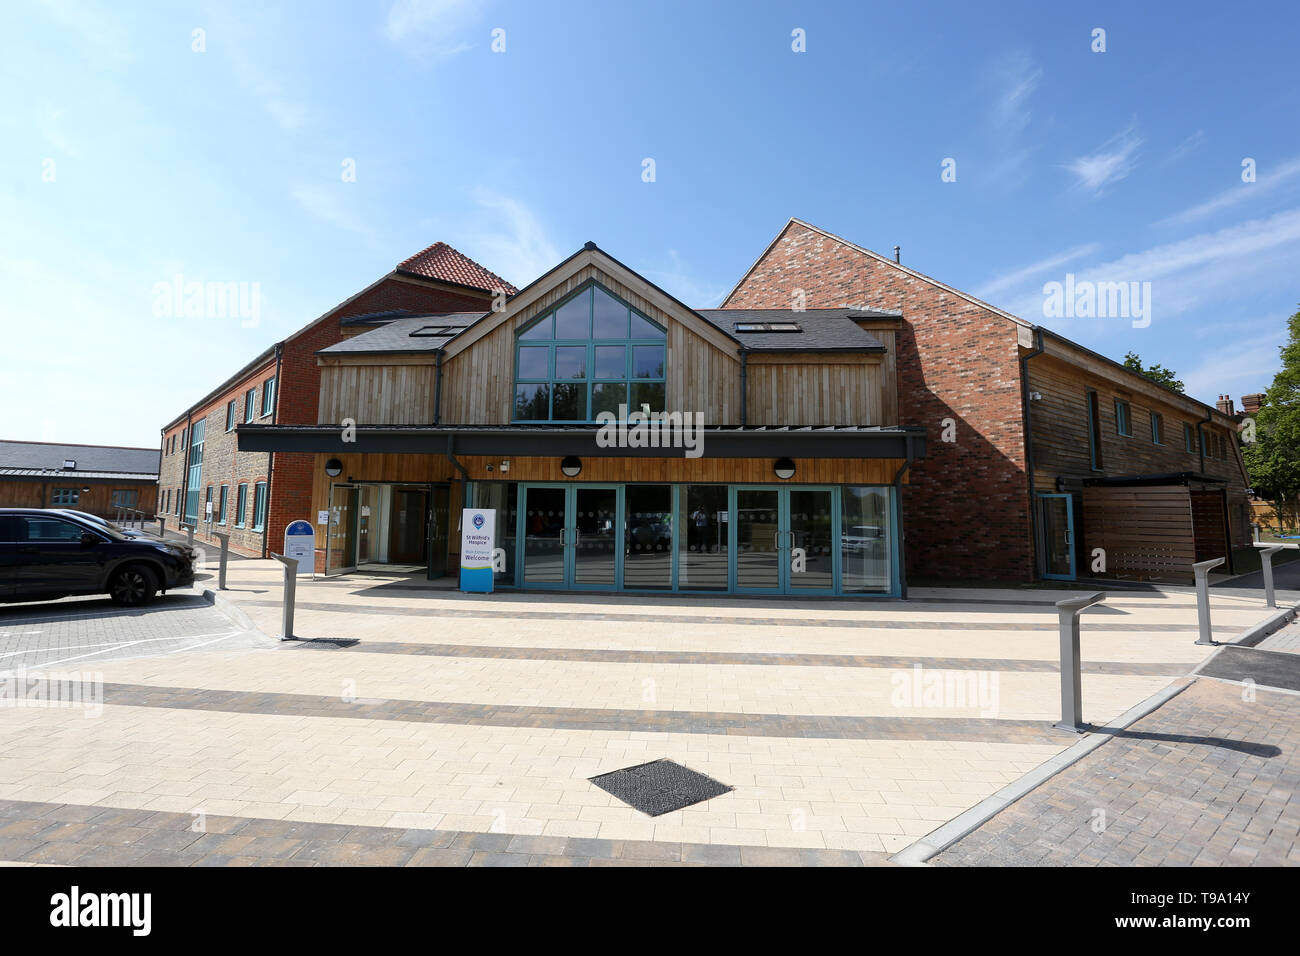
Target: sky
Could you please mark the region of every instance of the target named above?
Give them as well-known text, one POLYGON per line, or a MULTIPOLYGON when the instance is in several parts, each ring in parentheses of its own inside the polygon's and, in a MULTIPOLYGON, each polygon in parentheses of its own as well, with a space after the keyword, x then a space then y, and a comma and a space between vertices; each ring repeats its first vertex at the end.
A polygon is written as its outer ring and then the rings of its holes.
POLYGON ((1176 371, 1197 399, 1264 391, 1277 369, 1285 319, 1300 307, 1300 92, 1293 65, 1300 4, 1198 3, 655 2, 400 0, 342 3, 92 3, 85 0, 10 0, 0 41, 0 74, 8 94, 0 128, 0 438, 157 446, 160 426, 264 350, 439 239, 522 287, 590 240, 692 306, 716 307, 792 215, 887 256, 899 244, 903 263, 1118 360, 1129 350, 1176 371), (1119 282, 1136 292, 1129 308, 1054 310, 1048 284, 1119 282), (233 293, 232 306, 188 314, 178 288, 233 293))

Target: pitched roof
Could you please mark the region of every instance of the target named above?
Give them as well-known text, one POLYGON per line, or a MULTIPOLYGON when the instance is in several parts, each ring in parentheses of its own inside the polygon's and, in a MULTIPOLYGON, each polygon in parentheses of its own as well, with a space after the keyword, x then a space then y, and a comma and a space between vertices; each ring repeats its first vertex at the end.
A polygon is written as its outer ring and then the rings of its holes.
POLYGON ((453 313, 427 314, 397 318, 371 330, 343 340, 320 350, 315 354, 355 354, 432 352, 440 348, 471 324, 483 316, 484 312, 458 312, 453 313))
POLYGON ((512 295, 518 291, 513 285, 467 257, 444 242, 439 241, 398 264, 395 271, 412 274, 435 280, 495 293, 500 289, 512 295))
POLYGON ((812 351, 835 350, 860 351, 885 351, 880 339, 857 324, 854 318, 899 318, 901 314, 876 310, 812 309, 799 311, 780 309, 702 309, 696 311, 713 325, 737 338, 745 348, 760 351, 812 351), (801 331, 772 331, 748 332, 743 329, 745 323, 795 323, 801 331))
POLYGON ((80 475, 86 472, 141 475, 154 477, 158 475, 159 448, 87 445, 0 440, 0 469, 38 472, 54 472, 80 475), (76 461, 75 469, 64 469, 65 460, 76 461))

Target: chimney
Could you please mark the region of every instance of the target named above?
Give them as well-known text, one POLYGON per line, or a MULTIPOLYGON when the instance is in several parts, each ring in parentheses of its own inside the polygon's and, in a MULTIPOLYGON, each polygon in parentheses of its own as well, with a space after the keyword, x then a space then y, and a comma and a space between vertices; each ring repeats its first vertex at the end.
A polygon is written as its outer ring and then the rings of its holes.
POLYGON ((901 263, 901 247, 895 244, 894 249, 895 263, 901 263))
POLYGON ((1216 406, 1219 411, 1226 416, 1231 417, 1235 414, 1233 401, 1230 396, 1221 394, 1218 399, 1216 406))
POLYGON ((1252 416, 1256 415, 1259 411, 1264 399, 1263 394, 1256 393, 1245 395, 1241 397, 1243 413, 1252 416))

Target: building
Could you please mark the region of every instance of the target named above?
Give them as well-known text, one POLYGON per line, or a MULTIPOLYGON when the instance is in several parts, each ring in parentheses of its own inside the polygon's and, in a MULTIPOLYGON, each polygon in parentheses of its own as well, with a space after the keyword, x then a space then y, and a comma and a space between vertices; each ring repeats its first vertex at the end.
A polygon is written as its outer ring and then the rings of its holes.
POLYGON ((277 342, 163 426, 160 474, 160 510, 182 524, 195 527, 199 540, 213 541, 213 533, 229 534, 231 547, 243 553, 263 556, 279 548, 287 522, 308 512, 312 496, 310 456, 241 451, 236 444, 236 426, 256 423, 315 424, 317 417, 321 377, 317 351, 394 319, 453 310, 489 309, 494 296, 513 293, 514 287, 444 243, 436 243, 398 264, 394 269, 281 342, 277 342))
POLYGON ((159 462, 158 449, 130 447, 0 440, 0 507, 45 508, 65 508, 82 511, 111 519, 122 517, 153 519, 155 513, 159 462))
POLYGON ((238 423, 238 452, 295 464, 294 499, 279 512, 317 526, 317 570, 331 575, 371 565, 441 574, 456 568, 462 505, 495 508, 498 587, 822 595, 899 596, 911 580, 1024 582, 1085 577, 1190 580, 1192 562, 1249 545, 1245 479, 1231 416, 1153 382, 1067 339, 807 223, 791 220, 717 309, 691 309, 591 243, 524 288, 487 307, 369 316, 358 333, 321 341, 313 355, 318 384, 316 415, 238 423))

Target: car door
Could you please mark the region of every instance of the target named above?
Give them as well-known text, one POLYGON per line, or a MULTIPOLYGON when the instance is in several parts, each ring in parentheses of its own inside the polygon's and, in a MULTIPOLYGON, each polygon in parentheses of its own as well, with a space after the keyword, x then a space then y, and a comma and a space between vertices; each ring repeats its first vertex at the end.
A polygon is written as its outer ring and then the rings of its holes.
POLYGON ((84 593, 93 593, 101 588, 107 539, 86 526, 61 517, 34 514, 17 517, 18 524, 16 591, 24 595, 33 596, 84 593), (89 534, 96 539, 94 543, 83 543, 83 536, 89 534))
POLYGON ((9 516, 0 516, 0 600, 4 600, 15 592, 17 567, 18 525, 16 518, 9 516))

